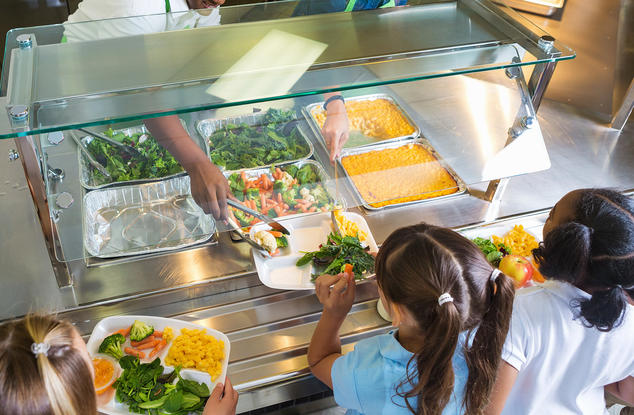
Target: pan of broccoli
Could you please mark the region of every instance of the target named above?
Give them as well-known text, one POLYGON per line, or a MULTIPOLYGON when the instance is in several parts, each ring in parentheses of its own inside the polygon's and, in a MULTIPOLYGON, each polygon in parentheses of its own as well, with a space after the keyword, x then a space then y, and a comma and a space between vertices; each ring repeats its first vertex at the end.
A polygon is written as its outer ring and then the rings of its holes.
POLYGON ((225 171, 232 172, 248 169, 261 168, 292 163, 310 158, 313 153, 313 146, 302 133, 299 127, 299 118, 295 110, 271 109, 264 112, 223 119, 211 119, 200 121, 197 125, 198 133, 208 141, 209 151, 211 161, 225 171))
MULTIPOLYGON (((123 184, 140 183, 169 178, 179 175, 184 174, 184 170, 174 157, 155 140, 147 131, 143 125, 128 128, 115 130, 109 129, 101 133, 106 136, 133 147, 139 152, 139 156, 132 156, 124 151, 102 140, 88 136, 84 136, 81 141, 95 159, 107 169, 112 178, 107 178, 91 165, 83 154, 79 151, 80 181, 83 187, 89 190, 98 189, 123 184)), ((197 143, 204 151, 208 151, 204 141, 199 139, 197 143)))

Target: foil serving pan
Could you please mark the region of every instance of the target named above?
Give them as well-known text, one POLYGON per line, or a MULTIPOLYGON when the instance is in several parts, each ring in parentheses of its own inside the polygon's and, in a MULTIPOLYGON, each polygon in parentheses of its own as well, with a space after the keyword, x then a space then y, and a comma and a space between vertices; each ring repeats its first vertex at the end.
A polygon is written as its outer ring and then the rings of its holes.
MULTIPOLYGON (((207 149, 207 153, 210 153, 209 137, 217 131, 229 124, 234 124, 238 125, 243 123, 252 126, 260 124, 267 111, 262 111, 254 113, 220 119, 208 119, 197 122, 196 127, 199 133, 204 139, 207 149)), ((241 169, 227 170, 220 166, 221 170, 230 174, 236 172, 247 171, 257 169, 268 168, 272 166, 276 166, 280 167, 284 165, 292 164, 300 161, 309 159, 314 154, 314 148, 312 143, 306 136, 302 128, 298 125, 300 135, 309 148, 308 153, 304 156, 296 159, 279 161, 265 165, 252 167, 246 167, 241 169)))
POLYGON ((181 176, 164 181, 97 190, 87 193, 83 200, 83 238, 85 250, 94 257, 108 258, 143 254, 174 250, 207 241, 216 231, 215 222, 210 215, 206 215, 190 196, 190 180, 188 176, 181 176))
MULTIPOLYGON (((322 166, 317 162, 313 160, 305 160, 293 163, 298 169, 306 165, 311 165, 313 166, 320 181, 327 193, 337 206, 345 210, 346 206, 345 200, 342 198, 338 198, 335 184, 328 175, 322 166)), ((265 174, 272 179, 270 172, 270 168, 259 168, 244 171, 248 179, 253 179, 265 174)), ((292 214, 280 217, 274 218, 277 221, 283 221, 289 218, 295 218, 308 215, 312 215, 316 213, 322 213, 318 210, 317 212, 312 212, 292 214)), ((232 174, 237 172, 224 172, 227 178, 232 174)), ((276 167, 283 167, 279 165, 276 165, 276 167)))
MULTIPOLYGON (((382 99, 386 100, 393 104, 400 113, 414 129, 413 133, 407 135, 384 139, 366 136, 361 133, 355 134, 351 129, 349 139, 344 145, 344 149, 363 148, 387 143, 398 142, 415 138, 420 135, 420 129, 410 116, 392 96, 384 93, 378 93, 369 95, 355 97, 345 98, 345 102, 368 101, 382 99)), ((325 139, 322 134, 319 124, 313 115, 313 110, 323 108, 324 102, 317 102, 309 105, 303 108, 303 113, 307 120, 314 134, 319 138, 319 142, 328 153, 329 151, 325 139)))
MULTIPOLYGON (((80 182, 83 187, 88 190, 93 190, 110 187, 134 184, 139 184, 157 181, 185 175, 185 171, 162 177, 156 178, 141 179, 104 183, 99 183, 91 177, 91 173, 94 169, 90 164, 86 157, 78 149, 78 154, 80 170, 80 182)), ((144 125, 140 125, 114 130, 115 134, 121 132, 129 136, 138 133, 149 133, 144 125)), ((198 136, 194 137, 190 135, 197 145, 204 150, 208 154, 207 140, 202 139, 198 136)), ((88 136, 80 131, 82 145, 86 146, 95 138, 88 136)), ((185 131, 188 131, 186 123, 181 118, 181 122, 185 131)))
MULTIPOLYGON (((436 151, 426 139, 421 137, 405 142, 392 142, 370 147, 355 149, 344 149, 337 161, 339 165, 346 175, 357 198, 361 201, 364 208, 372 211, 395 207, 448 199, 458 197, 466 193, 467 187, 465 183, 457 174, 436 151), (428 198, 386 205, 381 207, 374 207, 370 204, 379 202, 370 202, 364 199, 351 176, 345 168, 342 162, 344 157, 362 154, 374 151, 378 151, 397 148, 409 144, 417 145, 421 146, 431 154, 449 174, 457 184, 457 191, 451 194, 428 198)), ((397 198, 405 197, 417 195, 404 195, 397 198)))

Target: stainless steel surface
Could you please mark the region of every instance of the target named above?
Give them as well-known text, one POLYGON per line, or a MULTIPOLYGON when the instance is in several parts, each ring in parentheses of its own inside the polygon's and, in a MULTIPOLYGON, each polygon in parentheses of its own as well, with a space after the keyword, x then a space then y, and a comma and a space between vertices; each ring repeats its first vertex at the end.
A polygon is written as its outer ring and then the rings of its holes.
MULTIPOLYGON (((159 178, 152 178, 103 183, 96 182, 92 176, 90 166, 95 166, 89 159, 94 158, 88 151, 87 146, 93 138, 97 136, 94 132, 83 129, 78 129, 88 134, 92 134, 92 136, 86 136, 81 139, 82 146, 86 151, 82 151, 78 154, 80 170, 80 182, 83 187, 90 190, 99 189, 108 187, 132 184, 138 184, 167 179, 185 174, 184 171, 159 178)), ((144 125, 135 125, 125 128, 121 128, 114 130, 115 134, 120 132, 130 136, 137 133, 150 134, 144 125)), ((203 151, 208 151, 207 141, 196 135, 190 136, 203 151)), ((181 119, 181 123, 186 132, 188 130, 186 122, 181 119)), ((126 145, 121 148, 131 148, 135 153, 140 155, 139 151, 131 147, 126 145)), ((74 139, 76 133, 73 130, 66 133, 71 135, 74 139)), ((48 151, 57 151, 54 147, 48 151)), ((109 143, 116 140, 108 139, 109 143)), ((121 142, 117 144, 121 147, 121 142)), ((111 177, 108 172, 107 177, 111 177)), ((105 137, 102 133, 99 135, 105 137)))
MULTIPOLYGON (((341 155, 337 161, 347 178, 349 182, 350 187, 354 189, 355 195, 361 202, 362 206, 369 211, 377 211, 385 209, 429 202, 440 201, 461 196, 465 194, 467 187, 465 183, 445 161, 440 156, 435 150, 428 140, 423 137, 419 137, 416 139, 404 142, 400 141, 396 141, 384 144, 380 144, 373 146, 354 149, 345 149, 341 151, 341 155), (417 145, 422 147, 430 153, 449 174, 456 183, 457 191, 454 193, 447 195, 429 198, 392 204, 380 207, 371 206, 371 203, 381 202, 380 200, 371 202, 364 199, 351 176, 343 165, 343 158, 350 156, 362 154, 374 151, 378 151, 397 148, 405 145, 417 145)), ((416 196, 418 195, 404 195, 400 197, 416 196)))
MULTIPOLYGON (((262 125, 262 119, 266 113, 265 111, 219 119, 206 119, 196 123, 197 132, 203 137, 207 145, 208 155, 210 152, 210 146, 208 143, 211 135, 228 124, 233 124, 238 125, 243 123, 251 126, 262 125)), ((267 168, 273 166, 280 166, 294 163, 308 159, 313 156, 314 148, 312 142, 306 136, 300 127, 298 122, 297 127, 300 135, 304 140, 309 149, 308 153, 304 156, 293 160, 284 160, 261 166, 251 167, 247 167, 239 169, 228 169, 220 167, 229 174, 231 173, 249 170, 267 168)), ((297 120, 288 121, 293 122, 297 120)))
POLYGON ((285 228, 285 227, 278 222, 254 210, 248 208, 240 203, 235 201, 231 199, 227 199, 227 204, 248 214, 270 225, 275 230, 277 230, 287 235, 291 233, 285 228))
POLYGON ((83 225, 83 234, 84 246, 88 254, 102 258, 107 258, 170 251, 201 243, 209 239, 216 231, 215 222, 210 215, 206 215, 190 196, 190 181, 188 175, 159 182, 104 189, 90 192, 84 196, 83 203, 84 220, 83 225))
MULTIPOLYGON (((107 178, 110 178, 111 176, 107 169, 95 159, 85 146, 82 140, 78 139, 73 131, 69 131, 68 133, 76 144, 79 151, 78 154, 80 158, 79 162, 81 166, 83 162, 83 164, 88 164, 99 171, 103 175, 107 178)), ((84 172, 88 171, 88 173, 82 173, 82 182, 85 182, 84 178, 88 174, 90 174, 88 167, 83 169, 84 172)))
MULTIPOLYGON (((419 136, 420 130, 409 114, 405 111, 395 98, 386 94, 373 94, 369 95, 350 97, 345 99, 346 102, 370 101, 380 99, 386 100, 393 104, 400 113, 415 130, 412 134, 391 138, 384 139, 371 137, 367 137, 367 139, 373 141, 368 143, 360 145, 350 145, 350 138, 344 146, 344 149, 353 148, 358 148, 391 142, 404 140, 410 138, 415 138, 419 136)), ((324 101, 308 105, 302 109, 302 111, 308 122, 314 134, 322 146, 328 151, 325 139, 321 133, 321 129, 312 112, 317 109, 323 111, 324 101)))
POLYGON ((620 131, 622 130, 631 114, 634 107, 634 73, 633 77, 624 99, 619 109, 612 120, 611 127, 620 131))

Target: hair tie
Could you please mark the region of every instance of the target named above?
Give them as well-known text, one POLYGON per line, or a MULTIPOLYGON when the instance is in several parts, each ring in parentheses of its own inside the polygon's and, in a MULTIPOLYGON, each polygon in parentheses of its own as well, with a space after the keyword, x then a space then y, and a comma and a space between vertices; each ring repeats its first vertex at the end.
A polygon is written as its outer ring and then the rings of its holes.
POLYGON ((441 306, 446 303, 449 302, 453 302, 453 297, 447 292, 445 293, 444 293, 438 297, 438 302, 439 306, 441 306))
POLYGON ((50 348, 50 344, 43 342, 41 343, 32 343, 31 348, 32 353, 37 357, 40 354, 47 356, 50 348))
POLYGON ((501 272, 498 268, 494 268, 491 273, 489 279, 491 282, 495 284, 496 281, 501 272))

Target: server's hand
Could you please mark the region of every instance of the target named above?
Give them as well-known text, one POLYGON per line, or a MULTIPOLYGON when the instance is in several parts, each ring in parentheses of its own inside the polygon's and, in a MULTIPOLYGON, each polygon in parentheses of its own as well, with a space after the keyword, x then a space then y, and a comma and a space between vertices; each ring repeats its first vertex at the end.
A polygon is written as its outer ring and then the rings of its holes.
POLYGON ((225 220, 227 217, 227 198, 230 194, 230 188, 227 180, 222 173, 219 168, 206 159, 197 163, 187 170, 191 180, 191 189, 192 195, 197 204, 202 208, 205 213, 213 215, 216 220, 225 220))
POLYGON ((326 119, 322 130, 322 134, 325 140, 330 153, 330 159, 332 163, 339 155, 345 143, 348 139, 349 133, 349 122, 344 102, 340 100, 335 100, 328 103, 326 111, 326 119))

